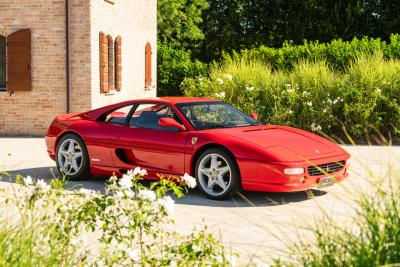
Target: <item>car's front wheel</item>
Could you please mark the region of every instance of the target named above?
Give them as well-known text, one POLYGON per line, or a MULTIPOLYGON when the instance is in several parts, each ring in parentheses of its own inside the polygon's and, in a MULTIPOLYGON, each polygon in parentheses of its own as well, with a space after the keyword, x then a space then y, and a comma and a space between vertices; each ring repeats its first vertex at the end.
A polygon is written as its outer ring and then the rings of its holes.
POLYGON ((210 148, 201 154, 197 161, 195 169, 196 178, 201 192, 209 198, 219 200, 228 198, 237 193, 240 183, 240 175, 235 160, 228 152, 221 148, 210 148))
POLYGON ((56 154, 57 155, 56 160, 58 170, 60 171, 62 175, 71 180, 78 180, 89 176, 89 159, 87 150, 85 145, 83 141, 77 136, 73 134, 67 134, 59 140, 57 145, 56 154))

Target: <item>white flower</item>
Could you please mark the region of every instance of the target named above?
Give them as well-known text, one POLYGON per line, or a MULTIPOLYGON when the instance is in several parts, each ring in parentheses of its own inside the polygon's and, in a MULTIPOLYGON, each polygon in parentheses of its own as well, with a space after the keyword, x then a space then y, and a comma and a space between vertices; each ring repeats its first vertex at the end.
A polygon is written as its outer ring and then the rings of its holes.
POLYGON ((310 101, 305 103, 310 107, 314 106, 312 105, 314 104, 310 101))
POLYGON ((28 186, 33 184, 33 181, 31 176, 27 176, 26 178, 23 178, 25 185, 28 186))
POLYGON ((119 179, 118 183, 122 188, 129 189, 133 186, 132 179, 132 177, 130 175, 124 174, 121 179, 119 179))
POLYGON ((129 257, 132 261, 138 262, 139 260, 139 251, 136 249, 131 249, 131 250, 127 252, 129 253, 127 253, 129 257))
POLYGON ((228 79, 231 80, 233 79, 233 76, 230 74, 224 74, 223 76, 228 79))
POLYGON ((153 191, 149 190, 142 190, 137 194, 138 198, 143 199, 141 200, 155 201, 156 197, 156 195, 153 191))
POLYGON ((221 78, 217 78, 216 81, 220 84, 222 85, 224 82, 221 78))
POLYGON ((168 216, 172 216, 175 208, 174 204, 175 202, 170 196, 166 196, 161 199, 158 200, 158 203, 162 206, 164 210, 167 214, 168 216))
POLYGON ((139 168, 141 167, 136 167, 133 171, 133 175, 135 176, 140 175, 138 176, 143 176, 147 175, 147 170, 143 169, 139 168))
POLYGON ((288 110, 289 115, 290 114, 293 114, 293 111, 292 110, 288 110))
POLYGON ((117 191, 114 196, 116 199, 122 199, 124 195, 123 192, 119 191, 117 191))
POLYGON ((311 126, 311 130, 315 132, 317 131, 321 131, 322 129, 322 127, 321 126, 314 123, 312 123, 311 126))
POLYGON ((96 193, 94 190, 84 188, 80 188, 79 191, 79 193, 84 195, 89 196, 96 193))
POLYGON ((305 91, 304 90, 302 94, 304 95, 302 96, 306 96, 306 97, 311 95, 309 92, 305 91))
POLYGON ((381 94, 382 90, 381 92, 381 89, 377 88, 376 91, 378 94, 381 94))
POLYGON ((326 113, 327 112, 327 108, 324 108, 323 111, 323 113, 326 113))
POLYGON ((216 96, 219 98, 225 98, 225 92, 221 91, 223 92, 217 93, 216 92, 216 96))
POLYGON ((45 193, 49 191, 51 187, 50 186, 50 185, 45 182, 44 181, 43 179, 39 179, 37 182, 37 185, 43 193, 45 193))
POLYGON ((184 182, 186 183, 189 188, 195 188, 197 184, 195 178, 186 173, 185 172, 184 176, 181 177, 184 182))
POLYGON ((29 200, 34 196, 35 196, 36 192, 36 190, 33 186, 29 191, 30 192, 26 195, 26 199, 29 200))
POLYGON ((254 90, 254 86, 250 86, 246 85, 245 88, 247 91, 253 91, 254 90))
POLYGON ((135 194, 133 191, 129 190, 128 189, 125 193, 127 197, 132 198, 136 195, 135 194))
POLYGON ((338 99, 335 99, 335 101, 334 99, 332 103, 335 104, 338 102, 338 99))
POLYGON ((291 86, 291 84, 285 84, 285 87, 290 88, 291 86))

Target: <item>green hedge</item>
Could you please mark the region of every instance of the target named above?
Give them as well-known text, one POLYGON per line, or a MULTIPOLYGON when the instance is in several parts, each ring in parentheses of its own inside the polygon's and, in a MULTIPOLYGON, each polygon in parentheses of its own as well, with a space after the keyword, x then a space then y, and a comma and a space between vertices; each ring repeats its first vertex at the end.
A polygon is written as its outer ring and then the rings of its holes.
POLYGON ((320 60, 324 59, 331 66, 336 70, 344 71, 353 60, 361 54, 367 54, 382 53, 385 59, 400 59, 400 35, 396 34, 392 34, 388 43, 379 39, 375 39, 366 37, 359 39, 355 38, 351 41, 334 40, 329 43, 309 42, 305 41, 304 45, 295 45, 291 42, 287 42, 280 48, 273 48, 262 46, 252 49, 246 49, 239 52, 234 52, 231 54, 224 54, 224 60, 237 60, 240 58, 250 60, 260 60, 268 64, 274 69, 292 69, 294 65, 300 60, 320 60))
POLYGON ((186 96, 203 96, 216 97, 234 105, 248 113, 257 112, 261 120, 271 124, 288 125, 327 134, 343 134, 342 126, 345 126, 350 135, 356 138, 379 131, 386 136, 400 136, 400 60, 394 59, 386 59, 382 53, 359 55, 346 63, 347 67, 340 71, 331 66, 327 59, 302 61, 293 64, 290 70, 276 70, 263 61, 243 59, 236 60, 231 58, 217 66, 212 67, 208 77, 187 78, 181 86, 186 96))
POLYGON ((200 74, 203 74, 207 72, 208 68, 207 64, 201 62, 197 60, 192 60, 190 52, 183 50, 175 49, 169 45, 163 43, 159 43, 157 52, 158 62, 157 70, 158 78, 158 96, 167 96, 182 95, 182 92, 180 90, 180 85, 185 77, 194 77, 200 74))

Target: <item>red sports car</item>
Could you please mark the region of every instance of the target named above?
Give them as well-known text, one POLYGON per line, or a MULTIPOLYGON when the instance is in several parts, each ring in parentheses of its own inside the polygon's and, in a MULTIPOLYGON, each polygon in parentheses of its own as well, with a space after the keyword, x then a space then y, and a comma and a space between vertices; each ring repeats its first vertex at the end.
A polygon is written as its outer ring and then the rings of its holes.
POLYGON ((51 158, 56 161, 58 169, 70 179, 84 178, 90 175, 120 175, 137 166, 148 170, 148 179, 157 179, 157 174, 181 176, 186 172, 195 177, 202 193, 213 199, 223 199, 235 194, 239 189, 257 191, 279 192, 300 191, 320 186, 330 185, 347 177, 348 160, 350 155, 339 146, 317 135, 296 128, 272 125, 264 125, 256 119, 255 113, 249 116, 235 108, 221 101, 205 98, 167 97, 127 101, 86 112, 60 115, 55 118, 48 130, 46 137, 47 150, 51 158))

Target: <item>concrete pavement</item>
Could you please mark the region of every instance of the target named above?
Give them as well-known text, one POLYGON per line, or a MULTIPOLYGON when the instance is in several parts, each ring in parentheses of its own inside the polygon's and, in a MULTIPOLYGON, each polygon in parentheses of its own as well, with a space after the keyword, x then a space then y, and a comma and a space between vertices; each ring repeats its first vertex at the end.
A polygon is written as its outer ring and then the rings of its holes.
MULTIPOLYGON (((300 238, 311 238, 304 228, 305 227, 315 224, 325 212, 340 220, 346 221, 354 212, 351 200, 358 190, 364 191, 371 188, 370 176, 385 176, 389 166, 395 166, 399 171, 400 146, 387 147, 379 146, 344 146, 352 156, 349 177, 345 182, 326 188, 313 190, 309 192, 285 193, 265 193, 247 192, 230 200, 224 201, 215 201, 205 198, 195 189, 183 198, 176 200, 177 204, 174 218, 176 223, 175 228, 179 232, 188 233, 196 226, 207 226, 218 235, 221 234, 223 241, 235 251, 240 254, 240 262, 247 262, 251 260, 255 262, 267 262, 284 250, 287 244, 291 244, 300 238)), ((4 170, 10 172, 50 180, 54 175, 58 175, 55 164, 48 156, 43 138, 0 138, 0 171, 4 170)), ((96 177, 88 181, 70 182, 69 186, 82 187, 103 191, 106 177, 96 177)))

